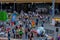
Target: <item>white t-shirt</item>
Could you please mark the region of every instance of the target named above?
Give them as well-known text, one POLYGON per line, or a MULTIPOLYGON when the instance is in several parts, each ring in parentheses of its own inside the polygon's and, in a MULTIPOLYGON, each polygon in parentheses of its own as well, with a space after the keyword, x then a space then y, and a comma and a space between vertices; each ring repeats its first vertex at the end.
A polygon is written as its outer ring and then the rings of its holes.
POLYGON ((20 26, 21 24, 22 26, 22 22, 20 21, 18 21, 20 26))
POLYGON ((37 33, 40 34, 43 32, 45 33, 45 31, 44 27, 39 27, 38 26, 37 33))
POLYGON ((55 25, 55 21, 56 20, 52 19, 52 25, 55 25))

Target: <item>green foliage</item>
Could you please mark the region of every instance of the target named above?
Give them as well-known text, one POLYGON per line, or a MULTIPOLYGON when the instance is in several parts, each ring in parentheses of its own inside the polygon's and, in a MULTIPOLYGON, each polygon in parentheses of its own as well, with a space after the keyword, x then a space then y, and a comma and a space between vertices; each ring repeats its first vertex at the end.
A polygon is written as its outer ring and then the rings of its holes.
POLYGON ((7 19, 7 12, 5 11, 0 11, 0 21, 6 21, 7 19))

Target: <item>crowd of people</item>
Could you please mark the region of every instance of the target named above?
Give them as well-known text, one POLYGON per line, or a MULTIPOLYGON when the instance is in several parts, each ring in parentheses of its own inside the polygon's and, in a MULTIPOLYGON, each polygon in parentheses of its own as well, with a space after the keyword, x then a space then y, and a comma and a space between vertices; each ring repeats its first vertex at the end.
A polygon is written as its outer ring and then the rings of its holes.
MULTIPOLYGON (((9 40, 11 40, 9 39, 10 37, 13 37, 13 38, 22 38, 24 34, 25 35, 25 37, 27 39, 29 38, 30 40, 32 40, 33 37, 34 37, 34 34, 32 30, 34 30, 34 28, 42 26, 41 27, 44 27, 44 23, 46 23, 49 22, 50 18, 50 17, 42 14, 40 14, 36 12, 31 12, 31 11, 28 11, 28 13, 26 13, 22 10, 19 15, 18 13, 15 12, 14 13, 16 13, 16 18, 14 19, 14 21, 12 21, 12 13, 8 15, 9 20, 4 22, 0 22, 0 33, 2 34, 1 36, 3 35, 4 36, 8 37, 9 40), (4 33, 2 34, 2 33, 4 33), (5 35, 5 34, 7 34, 5 35), (3 34, 4 34, 4 35, 3 34), (7 36, 6 35, 7 35, 7 36)), ((35 34, 36 35, 36 34, 35 34)), ((38 36, 38 35, 37 36, 38 36)))

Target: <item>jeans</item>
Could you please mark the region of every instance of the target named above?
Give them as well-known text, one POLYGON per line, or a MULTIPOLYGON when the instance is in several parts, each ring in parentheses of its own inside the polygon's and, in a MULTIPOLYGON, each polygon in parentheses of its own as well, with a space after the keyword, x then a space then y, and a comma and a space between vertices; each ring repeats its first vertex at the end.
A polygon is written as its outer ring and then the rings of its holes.
POLYGON ((8 40, 10 40, 10 37, 8 37, 8 40))

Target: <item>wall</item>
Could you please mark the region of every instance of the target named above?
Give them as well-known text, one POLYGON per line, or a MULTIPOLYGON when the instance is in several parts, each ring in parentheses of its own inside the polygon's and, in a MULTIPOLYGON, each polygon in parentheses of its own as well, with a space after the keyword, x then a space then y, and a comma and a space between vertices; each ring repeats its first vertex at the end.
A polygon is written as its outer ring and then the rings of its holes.
MULTIPOLYGON (((33 3, 31 2, 38 3, 44 3, 42 2, 47 3, 51 3, 53 1, 51 0, 16 0, 17 3, 33 3)), ((0 0, 1 3, 1 1, 4 2, 8 2, 13 3, 15 1, 13 0, 0 0)), ((60 0, 55 0, 56 3, 60 3, 60 0)))

